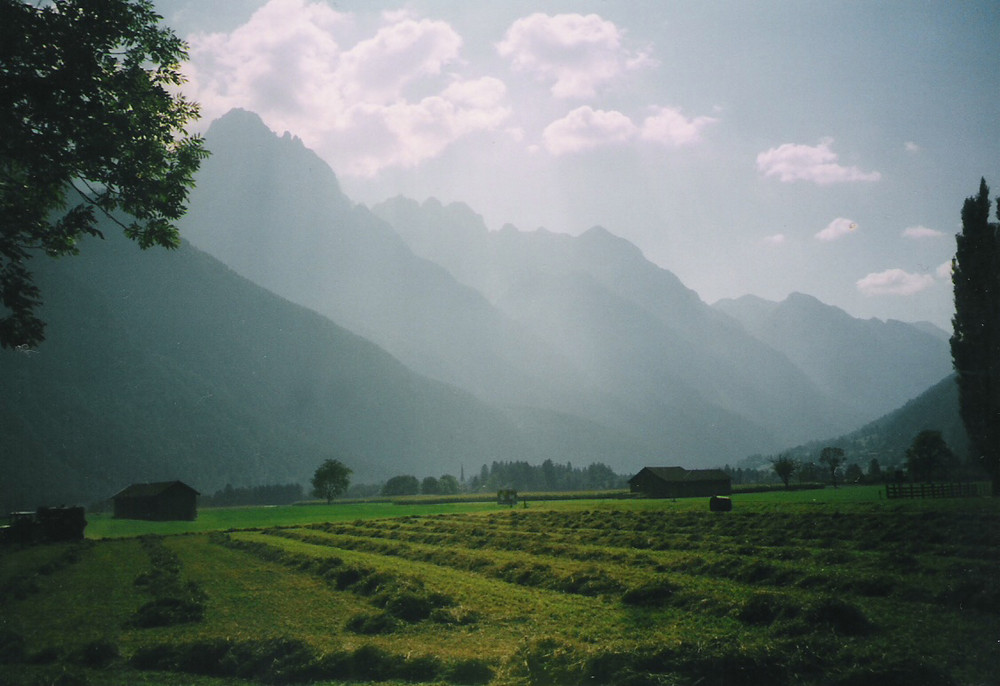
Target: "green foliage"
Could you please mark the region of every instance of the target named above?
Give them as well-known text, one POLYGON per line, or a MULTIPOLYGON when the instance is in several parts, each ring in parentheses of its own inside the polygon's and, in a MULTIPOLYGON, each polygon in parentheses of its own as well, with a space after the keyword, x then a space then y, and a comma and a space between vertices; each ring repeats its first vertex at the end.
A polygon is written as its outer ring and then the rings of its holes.
POLYGON ((774 471, 782 481, 786 488, 788 488, 791 477, 797 468, 797 464, 792 458, 787 455, 782 455, 770 461, 774 471))
POLYGON ((615 474, 607 465, 597 462, 582 468, 574 466, 570 463, 558 464, 546 459, 541 465, 533 465, 525 461, 497 462, 482 466, 480 474, 469 479, 469 490, 474 491, 482 490, 493 491, 502 488, 507 488, 522 491, 550 492, 559 491, 608 490, 625 488, 627 484, 627 477, 615 474))
POLYGON ((438 492, 443 495, 454 495, 459 493, 460 489, 460 484, 457 478, 448 474, 446 474, 441 476, 438 482, 438 492))
POLYGON ((351 470, 338 460, 326 459, 316 471, 311 480, 313 496, 325 499, 329 503, 348 488, 351 470))
POLYGON ((211 507, 224 507, 258 505, 288 505, 302 500, 304 495, 302 485, 295 483, 276 485, 266 485, 247 487, 234 487, 230 484, 210 495, 204 494, 198 499, 200 508, 211 507))
POLYGON ((947 479, 957 465, 957 461, 954 455, 943 439, 940 431, 924 430, 916 436, 906 454, 906 469, 914 481, 930 481, 947 479))
POLYGON ((115 218, 127 236, 145 249, 155 245, 173 248, 180 243, 174 222, 184 213, 187 194, 201 160, 207 156, 200 138, 186 135, 185 126, 198 115, 197 107, 175 91, 183 81, 178 64, 186 58, 186 45, 168 29, 162 27, 148 0, 108 0, 96 3, 79 0, 60 0, 50 3, 7 1, 0 5, 0 102, 0 208, 0 300, 6 313, 0 319, 0 346, 35 346, 44 339, 44 324, 34 312, 41 303, 41 292, 27 268, 27 261, 37 252, 54 257, 77 253, 77 240, 84 235, 101 235, 95 225, 95 210, 115 218), (130 218, 119 221, 119 211, 130 218))
POLYGON ((420 483, 416 477, 411 475, 401 475, 392 477, 386 482, 380 493, 385 496, 396 496, 415 495, 420 492, 420 483))
POLYGON ((843 449, 838 447, 825 447, 821 452, 819 460, 821 464, 825 465, 829 472, 831 482, 836 488, 837 484, 837 477, 838 471, 845 460, 845 454, 843 449))
MULTIPOLYGON (((991 476, 994 496, 1000 496, 1000 225, 989 221, 990 211, 989 187, 982 178, 978 195, 966 199, 961 212, 962 230, 956 237, 957 249, 952 268, 955 309, 951 349, 954 367, 957 374, 961 415, 975 456, 991 476)), ((996 212, 1000 218, 1000 198, 996 212)))

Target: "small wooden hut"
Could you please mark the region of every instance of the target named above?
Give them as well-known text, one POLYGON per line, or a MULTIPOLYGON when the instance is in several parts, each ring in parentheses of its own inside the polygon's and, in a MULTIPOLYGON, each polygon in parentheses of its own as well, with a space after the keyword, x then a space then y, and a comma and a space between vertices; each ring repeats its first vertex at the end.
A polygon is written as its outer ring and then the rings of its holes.
POLYGON ((630 491, 650 497, 661 498, 707 497, 719 495, 729 495, 732 491, 730 477, 721 469, 709 469, 689 470, 675 465, 675 467, 645 467, 629 480, 630 491))
POLYGON ((197 499, 199 492, 190 486, 180 481, 132 484, 113 496, 114 508, 114 519, 137 519, 158 521, 181 520, 195 520, 197 516, 197 499))

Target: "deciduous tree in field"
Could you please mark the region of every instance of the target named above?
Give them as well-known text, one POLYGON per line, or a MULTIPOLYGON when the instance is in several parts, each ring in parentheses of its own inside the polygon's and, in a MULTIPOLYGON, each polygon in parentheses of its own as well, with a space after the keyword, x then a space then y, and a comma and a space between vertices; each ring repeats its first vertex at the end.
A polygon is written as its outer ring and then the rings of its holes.
POLYGON ((352 471, 338 460, 326 459, 316 471, 311 481, 314 497, 323 498, 329 503, 336 497, 346 491, 349 484, 349 478, 352 471))
POLYGON ((382 488, 382 495, 390 496, 415 495, 419 493, 420 483, 416 477, 411 475, 400 475, 390 478, 382 488))
POLYGON ((148 0, 54 0, 47 2, 0 0, 0 301, 0 347, 34 347, 44 339, 44 322, 35 314, 43 299, 27 263, 35 255, 55 257, 76 254, 81 236, 102 236, 96 225, 95 210, 111 218, 143 249, 156 245, 174 249, 180 242, 174 222, 185 212, 187 195, 201 160, 208 155, 199 136, 188 136, 184 127, 198 116, 198 107, 176 91, 183 79, 178 66, 186 56, 186 44, 160 23, 148 0))
POLYGON ((831 482, 836 489, 837 487, 837 471, 844 462, 844 453, 843 449, 835 447, 824 447, 818 461, 826 466, 830 474, 831 482))
POLYGON ((771 460, 772 468, 782 481, 787 489, 789 487, 789 482, 797 467, 795 460, 785 454, 771 460))
POLYGON ((457 478, 448 474, 446 474, 441 476, 438 482, 438 487, 441 494, 447 495, 458 494, 460 490, 460 485, 457 478))
MULTIPOLYGON (((966 199, 961 212, 962 230, 956 237, 957 251, 952 263, 952 275, 955 309, 951 350, 958 383, 961 415, 975 456, 990 475, 993 497, 1000 496, 1000 225, 989 221, 991 205, 986 180, 982 178, 978 195, 966 199)), ((1000 199, 998 199, 997 215, 1000 219, 1000 199)))
POLYGON ((915 437, 913 442, 906 452, 906 463, 907 471, 914 481, 928 481, 939 480, 948 478, 949 472, 955 465, 955 456, 945 442, 940 431, 924 430, 915 437))

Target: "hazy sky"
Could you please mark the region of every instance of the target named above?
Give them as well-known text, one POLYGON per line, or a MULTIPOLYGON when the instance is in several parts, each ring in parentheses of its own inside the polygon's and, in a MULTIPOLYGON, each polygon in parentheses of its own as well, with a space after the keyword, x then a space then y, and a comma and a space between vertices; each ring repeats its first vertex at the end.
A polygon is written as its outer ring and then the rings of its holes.
POLYGON ((951 287, 948 268, 963 199, 976 192, 982 175, 1000 193, 1000 2, 886 1, 882 0, 749 2, 596 1, 558 2, 427 0, 394 3, 350 0, 160 0, 156 4, 166 22, 191 44, 187 93, 203 105, 204 125, 234 106, 254 110, 279 134, 290 130, 331 164, 350 198, 369 205, 394 195, 466 202, 495 230, 505 224, 576 234, 598 224, 638 245, 649 259, 674 272, 708 302, 749 293, 778 301, 793 291, 806 292, 857 316, 931 321, 950 329, 951 287))

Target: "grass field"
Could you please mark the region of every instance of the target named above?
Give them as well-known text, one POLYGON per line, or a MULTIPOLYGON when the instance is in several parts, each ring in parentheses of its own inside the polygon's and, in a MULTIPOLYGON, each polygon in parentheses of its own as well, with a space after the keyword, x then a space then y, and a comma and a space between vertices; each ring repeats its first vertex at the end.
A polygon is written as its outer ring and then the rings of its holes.
POLYGON ((512 510, 487 503, 363 504, 204 510, 196 522, 156 524, 89 517, 88 541, 0 552, 0 684, 244 684, 253 683, 656 684, 680 686, 997 684, 1000 662, 1000 504, 992 499, 883 501, 874 488, 735 495, 733 513, 708 513, 706 499, 531 501, 512 510))

